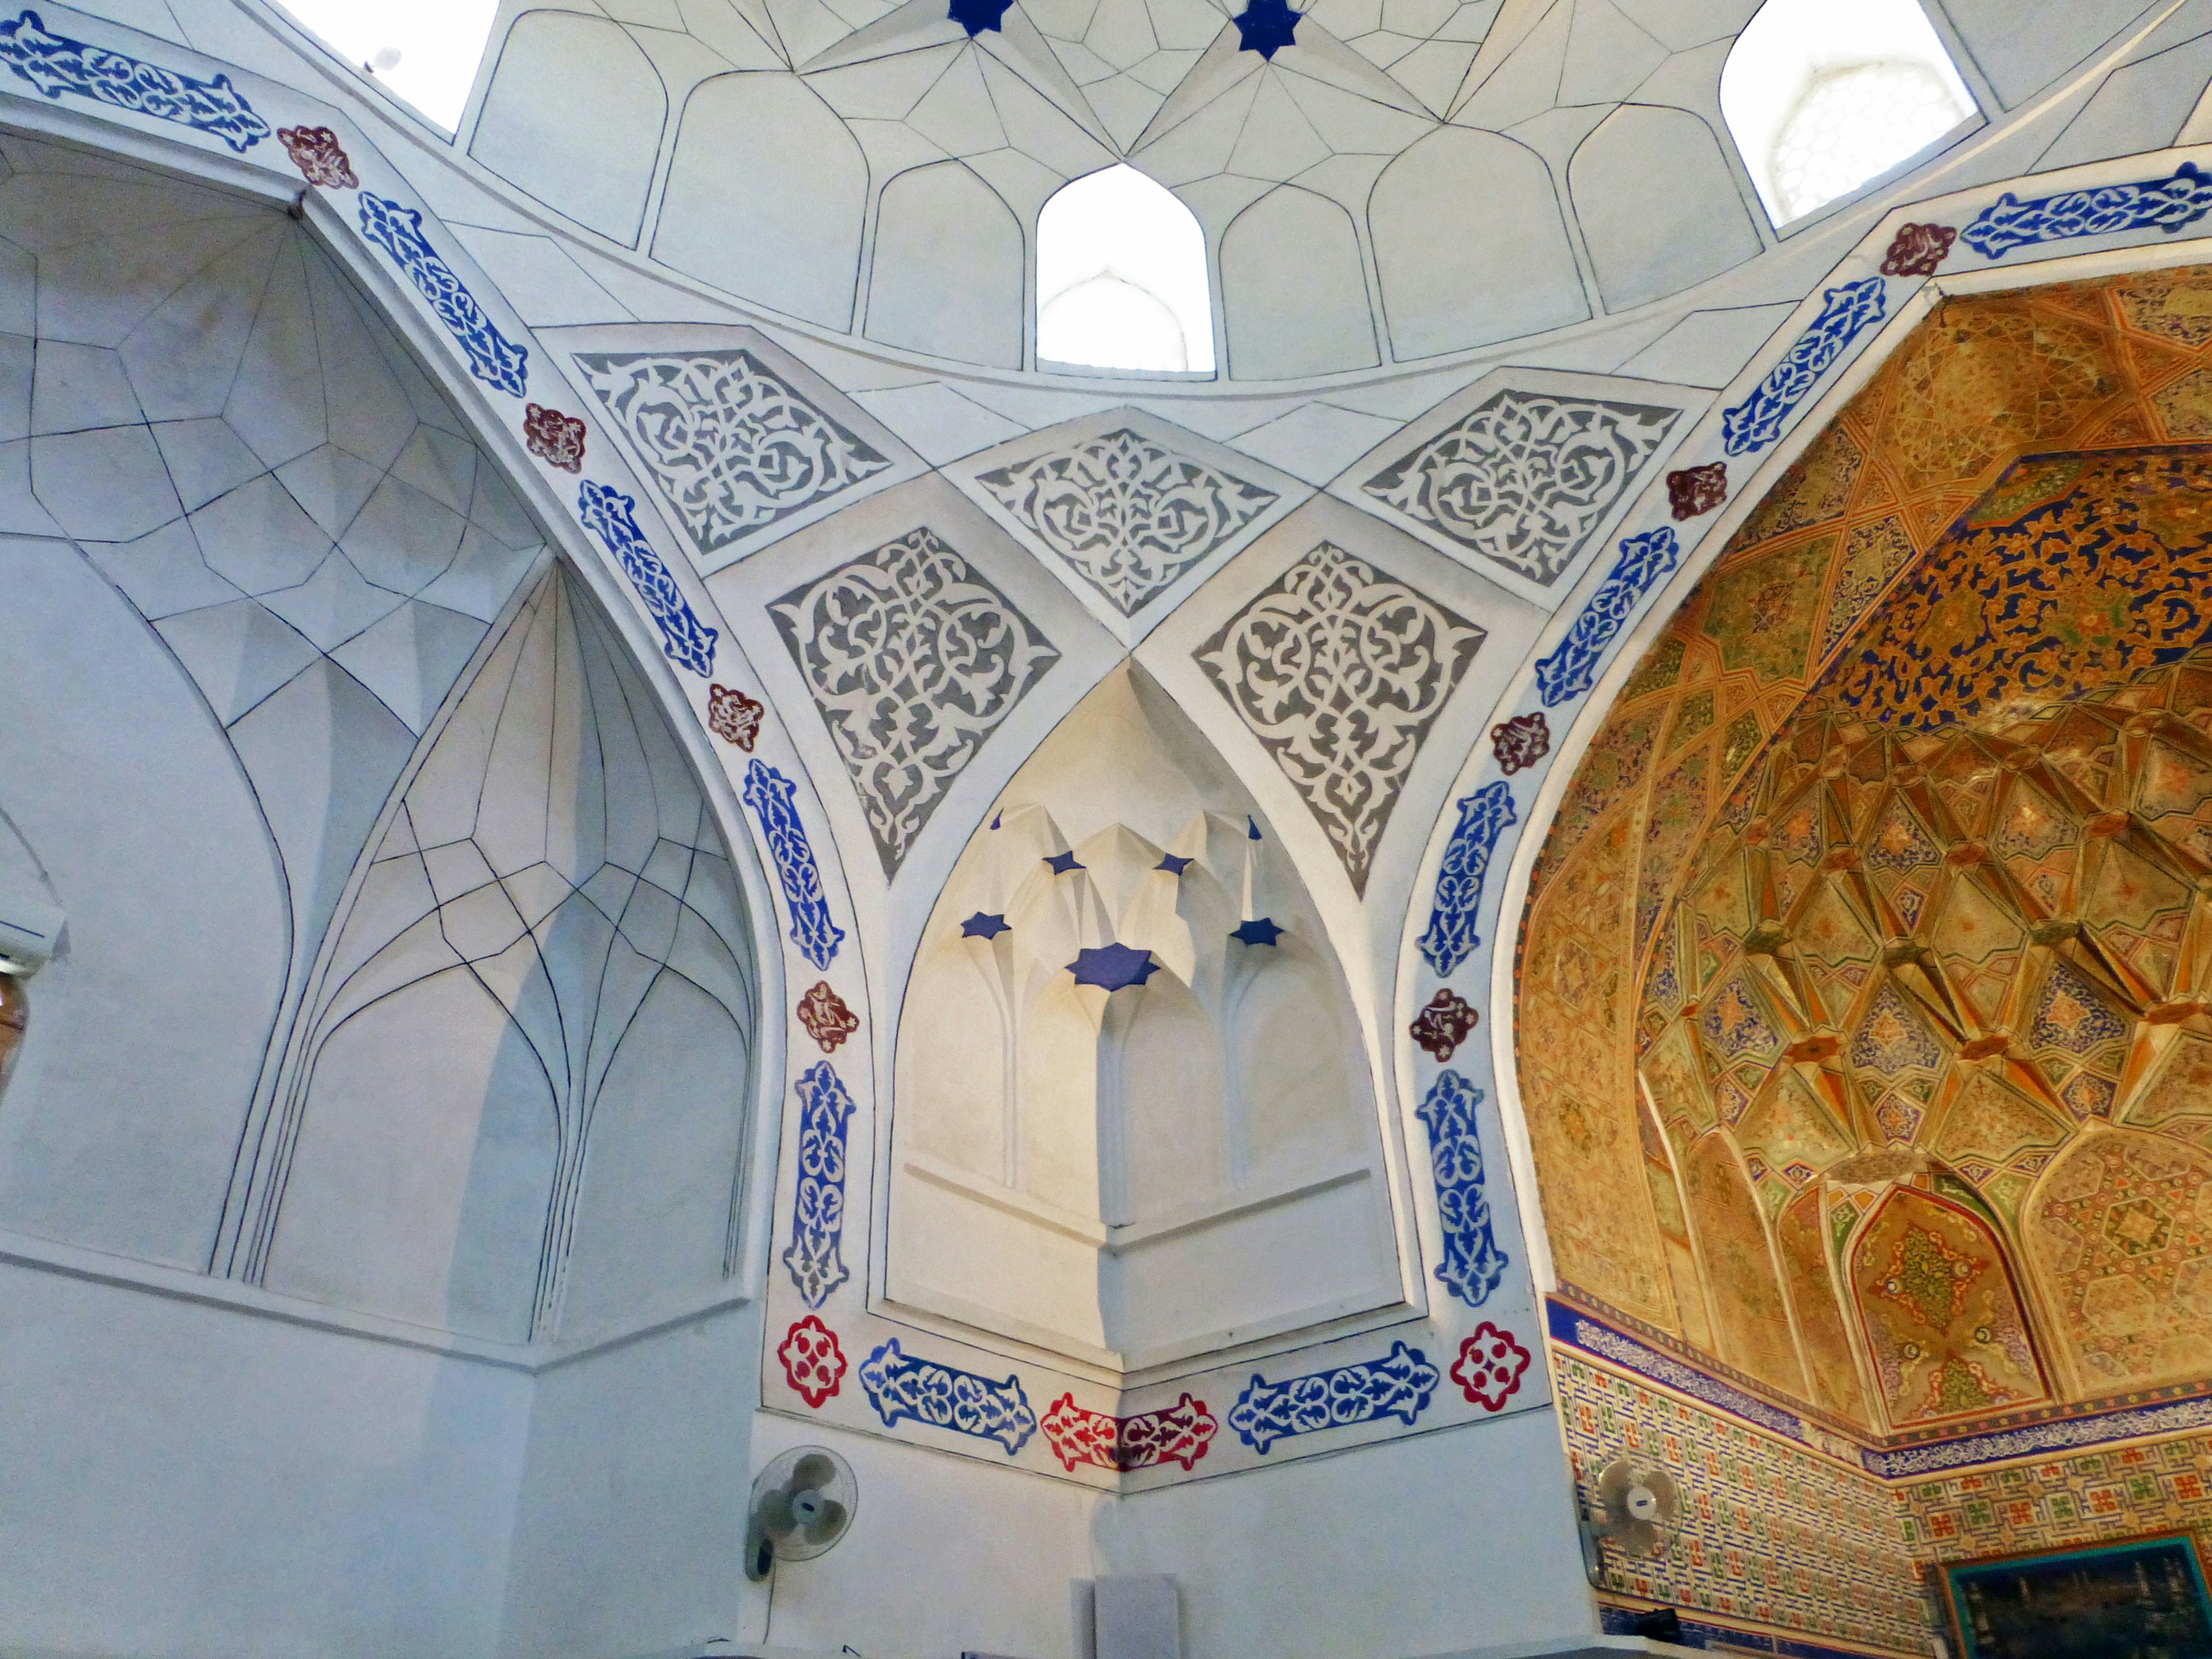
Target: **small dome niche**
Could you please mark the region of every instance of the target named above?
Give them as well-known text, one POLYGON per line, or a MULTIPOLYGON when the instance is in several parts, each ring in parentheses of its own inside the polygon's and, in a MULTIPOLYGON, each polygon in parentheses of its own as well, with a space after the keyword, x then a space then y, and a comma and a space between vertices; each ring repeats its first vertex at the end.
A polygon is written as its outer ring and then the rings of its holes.
POLYGON ((1368 1053, 1318 910, 1248 793, 1169 698, 1133 665, 1124 665, 1065 720, 1013 780, 957 864, 926 929, 902 1018, 895 1109, 888 1286, 892 1299, 1127 1374, 1397 1301, 1401 1292, 1368 1053))

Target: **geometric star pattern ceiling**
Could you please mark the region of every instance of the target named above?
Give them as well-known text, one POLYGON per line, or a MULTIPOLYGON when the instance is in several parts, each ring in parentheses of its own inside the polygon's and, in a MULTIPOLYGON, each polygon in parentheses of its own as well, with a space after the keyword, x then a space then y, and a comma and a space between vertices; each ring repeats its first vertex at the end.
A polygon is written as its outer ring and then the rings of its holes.
POLYGON ((1537 871, 1522 945, 1519 1059, 1547 1224, 1567 1288, 1862 1431, 1925 1438, 2130 1392, 2212 1385, 2212 275, 2196 269, 1948 303, 1913 334, 1755 510, 1633 673, 1571 782, 1537 871))

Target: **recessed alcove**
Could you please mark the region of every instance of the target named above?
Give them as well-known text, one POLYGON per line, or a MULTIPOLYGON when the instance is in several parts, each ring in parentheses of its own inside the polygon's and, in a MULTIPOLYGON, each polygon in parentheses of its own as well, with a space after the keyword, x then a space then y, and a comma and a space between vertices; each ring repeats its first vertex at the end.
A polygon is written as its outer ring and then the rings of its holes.
POLYGON ((1316 908, 1253 799, 1163 691, 1133 665, 1118 669, 1065 720, 1016 776, 970 841, 931 915, 908 994, 898 1056, 887 1287, 893 1300, 1125 1375, 1389 1304, 1401 1295, 1371 1075, 1347 988, 1316 908))

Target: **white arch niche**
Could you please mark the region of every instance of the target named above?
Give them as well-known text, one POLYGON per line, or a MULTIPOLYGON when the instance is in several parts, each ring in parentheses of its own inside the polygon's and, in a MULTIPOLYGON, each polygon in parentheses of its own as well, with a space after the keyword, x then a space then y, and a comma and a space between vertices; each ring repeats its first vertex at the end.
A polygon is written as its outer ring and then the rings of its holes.
POLYGON ((1977 104, 1917 0, 1767 0, 1733 46, 1721 77, 1721 110, 1771 221, 1779 228, 1801 219, 1930 148, 1977 113, 1977 104))
POLYGON ((1091 693, 1019 771, 954 867, 926 928, 901 1017, 885 1285, 892 1302, 1040 1346, 1135 1382, 1158 1368, 1400 1302, 1403 1294, 1376 1104, 1354 1006, 1316 906, 1255 804, 1197 730, 1139 668, 1125 665, 1091 693))
POLYGON ((1040 362, 1155 373, 1212 373, 1216 363, 1204 234, 1193 213, 1168 190, 1126 164, 1117 164, 1069 182, 1047 201, 1039 216, 1037 237, 1037 357, 1040 362))

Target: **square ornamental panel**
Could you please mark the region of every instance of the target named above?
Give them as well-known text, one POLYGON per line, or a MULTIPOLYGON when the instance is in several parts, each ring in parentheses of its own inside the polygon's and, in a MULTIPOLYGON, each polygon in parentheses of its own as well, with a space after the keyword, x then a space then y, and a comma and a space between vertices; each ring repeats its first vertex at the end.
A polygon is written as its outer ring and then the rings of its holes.
POLYGON ((825 380, 750 328, 632 325, 549 331, 560 340, 554 355, 586 398, 586 408, 654 492, 665 519, 679 532, 702 574, 715 571, 831 513, 926 470, 919 457, 825 380))
POLYGON ((1389 521, 1525 599, 1555 608, 1638 494, 1657 479, 1662 462, 1710 398, 1707 392, 1601 377, 1514 369, 1487 376, 1390 437, 1339 477, 1331 493, 1389 521))
POLYGON ((946 477, 1027 547, 1125 644, 1134 646, 1212 572, 1313 494, 1310 486, 1164 419, 1125 405, 1028 434, 945 467, 946 477))

